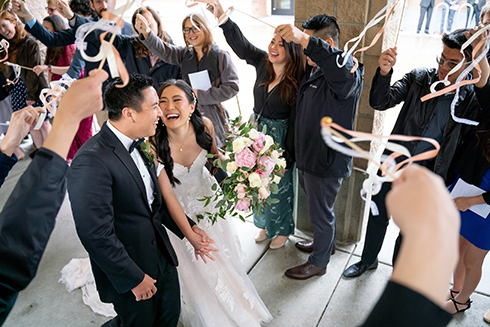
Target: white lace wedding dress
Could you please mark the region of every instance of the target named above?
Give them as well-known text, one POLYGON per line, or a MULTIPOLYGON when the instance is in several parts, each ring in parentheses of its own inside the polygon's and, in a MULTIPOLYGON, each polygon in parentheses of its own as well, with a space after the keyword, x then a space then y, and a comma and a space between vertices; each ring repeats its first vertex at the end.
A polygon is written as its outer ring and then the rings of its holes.
MULTIPOLYGON (((186 239, 181 240, 172 233, 168 233, 173 246, 177 254, 179 262, 178 270, 181 288, 182 307, 181 320, 185 327, 191 326, 196 327, 260 326, 261 322, 270 321, 272 317, 259 296, 241 263, 241 250, 239 240, 231 219, 236 219, 231 217, 225 220, 219 219, 213 226, 206 217, 198 223, 199 227, 206 231, 207 235, 216 242, 215 246, 220 252, 212 252, 215 262, 208 259, 206 264, 200 259, 196 262, 194 254, 194 249, 186 239)), ((210 189, 216 181, 205 167, 207 151, 202 150, 189 169, 179 164, 174 164, 174 175, 182 184, 175 186, 174 191, 186 214, 192 219, 197 222, 196 215, 215 210, 213 202, 204 208, 204 202, 196 200, 215 193, 210 189)))

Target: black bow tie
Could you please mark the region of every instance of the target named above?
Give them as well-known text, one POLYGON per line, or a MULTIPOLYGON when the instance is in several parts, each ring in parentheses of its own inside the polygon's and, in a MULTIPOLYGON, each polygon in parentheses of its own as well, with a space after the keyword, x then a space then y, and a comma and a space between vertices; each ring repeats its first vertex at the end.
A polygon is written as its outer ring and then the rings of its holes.
POLYGON ((139 138, 141 139, 138 139, 132 142, 132 143, 129 149, 129 153, 131 154, 133 150, 139 148, 141 144, 144 140, 144 138, 139 138))

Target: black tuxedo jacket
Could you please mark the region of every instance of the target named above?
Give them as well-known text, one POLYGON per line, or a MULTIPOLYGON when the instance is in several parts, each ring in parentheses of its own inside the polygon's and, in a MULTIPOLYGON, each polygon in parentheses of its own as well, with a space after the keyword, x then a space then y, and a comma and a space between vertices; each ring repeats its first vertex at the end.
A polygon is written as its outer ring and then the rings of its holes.
MULTIPOLYGON (((145 187, 139 171, 129 153, 119 140, 105 123, 99 133, 87 141, 78 151, 71 165, 71 170, 68 180, 68 190, 77 232, 82 243, 89 254, 95 279, 101 300, 105 302, 112 302, 117 293, 126 293, 139 284, 143 279, 145 273, 156 279, 158 275, 158 266, 162 255, 175 267, 178 263, 176 255, 163 225, 183 239, 182 233, 170 216, 162 199, 161 191, 153 168, 149 169, 154 185, 154 201, 151 208, 148 204, 145 187)), ((195 224, 189 219, 191 225, 195 224)))

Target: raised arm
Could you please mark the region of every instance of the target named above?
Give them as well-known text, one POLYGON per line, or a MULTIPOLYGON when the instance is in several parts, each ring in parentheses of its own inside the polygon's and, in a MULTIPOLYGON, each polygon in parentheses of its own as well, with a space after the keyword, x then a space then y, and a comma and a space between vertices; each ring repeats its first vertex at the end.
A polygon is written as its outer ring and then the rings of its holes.
POLYGON ((198 90, 197 94, 200 105, 210 105, 217 104, 230 99, 238 93, 239 89, 239 81, 237 72, 235 67, 228 52, 220 50, 218 54, 218 67, 220 75, 218 86, 215 81, 211 81, 212 87, 207 90, 208 91, 198 90))
POLYGON ((144 45, 155 55, 159 57, 164 62, 175 65, 180 65, 183 60, 183 56, 187 49, 185 46, 178 46, 169 44, 165 42, 161 39, 156 36, 151 30, 147 21, 142 15, 138 14, 136 20, 135 27, 136 25, 136 30, 139 34, 139 38, 144 45))
POLYGON ((396 63, 397 51, 393 48, 384 51, 381 55, 378 61, 379 63, 379 68, 377 69, 373 79, 370 93, 369 102, 372 107, 377 110, 385 110, 393 107, 406 99, 408 94, 408 91, 412 82, 412 74, 407 74, 400 80, 396 82, 391 87, 391 78, 393 71, 393 67, 396 63))
POLYGON ((237 24, 230 19, 228 19, 224 24, 220 25, 226 40, 229 45, 238 57, 243 60, 246 60, 247 64, 251 65, 255 67, 263 63, 264 59, 268 56, 267 52, 257 48, 251 43, 248 40, 243 34, 237 24))
POLYGON ((343 67, 338 67, 337 61, 342 62, 343 58, 341 56, 343 52, 322 39, 311 36, 301 31, 296 27, 290 24, 285 24, 277 27, 275 32, 280 34, 287 42, 292 42, 303 45, 304 50, 304 54, 308 56, 312 61, 316 63, 323 72, 326 82, 339 98, 344 99, 353 95, 362 87, 363 79, 363 67, 359 66, 357 70, 352 74, 351 71, 355 64, 352 56, 349 56, 346 63, 343 67))
POLYGON ((40 22, 35 19, 26 6, 25 2, 21 0, 13 0, 12 4, 13 6, 13 11, 20 17, 25 19, 26 23, 26 30, 48 47, 53 47, 66 46, 75 42, 77 28, 83 24, 89 21, 89 19, 75 14, 75 21, 73 27, 66 30, 55 32, 48 31, 40 22))
POLYGON ((84 118, 89 117, 102 108, 101 88, 102 82, 108 77, 107 73, 101 71, 95 76, 80 81, 74 82, 61 101, 54 121, 52 129, 45 142, 15 187, 0 214, 0 325, 4 322, 15 301, 18 292, 24 289, 34 277, 50 235, 54 227, 56 216, 66 195, 65 180, 68 168, 65 159, 80 122, 84 118))

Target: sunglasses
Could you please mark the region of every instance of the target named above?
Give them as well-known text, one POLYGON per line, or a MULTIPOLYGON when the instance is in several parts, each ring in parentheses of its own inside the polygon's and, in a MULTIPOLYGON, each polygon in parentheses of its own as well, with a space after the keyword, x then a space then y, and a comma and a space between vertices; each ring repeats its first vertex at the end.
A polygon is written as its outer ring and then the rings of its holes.
POLYGON ((45 7, 45 10, 49 13, 50 13, 54 12, 58 9, 54 8, 45 7))

